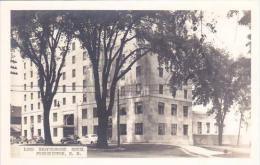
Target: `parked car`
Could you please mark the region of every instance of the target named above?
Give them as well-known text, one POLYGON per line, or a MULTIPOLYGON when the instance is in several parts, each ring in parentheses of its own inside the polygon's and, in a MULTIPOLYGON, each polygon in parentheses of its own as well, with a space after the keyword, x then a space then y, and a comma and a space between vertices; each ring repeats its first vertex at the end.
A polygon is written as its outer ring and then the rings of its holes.
POLYGON ((79 137, 76 135, 69 135, 64 137, 59 141, 63 144, 76 144, 79 137))
POLYGON ((44 143, 44 138, 41 136, 33 136, 32 138, 28 140, 28 143, 33 144, 39 144, 44 143))
POLYGON ((28 144, 28 142, 29 142, 27 137, 23 136, 21 137, 20 138, 19 143, 24 144, 24 143, 28 144))
POLYGON ((84 136, 83 136, 76 141, 80 144, 93 144, 97 143, 98 136, 95 134, 89 134, 84 136))

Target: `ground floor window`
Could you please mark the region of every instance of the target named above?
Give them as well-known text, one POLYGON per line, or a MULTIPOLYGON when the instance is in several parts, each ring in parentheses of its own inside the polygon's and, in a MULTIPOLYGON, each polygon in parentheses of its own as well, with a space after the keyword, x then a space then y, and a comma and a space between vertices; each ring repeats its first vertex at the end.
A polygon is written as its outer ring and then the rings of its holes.
POLYGON ((120 135, 126 135, 127 133, 127 125, 125 124, 120 124, 120 135))
POLYGON ((164 123, 159 123, 158 126, 158 135, 165 135, 165 134, 166 130, 165 132, 166 128, 166 124, 164 123))
POLYGON ((38 132, 38 136, 41 136, 41 129, 38 129, 37 132, 38 132))
POLYGON ((171 135, 177 135, 177 124, 171 124, 171 135))
POLYGON ((183 125, 183 135, 188 135, 188 125, 183 125))
POLYGON ((82 126, 82 136, 84 136, 88 134, 88 127, 86 126, 82 126))
POLYGON ((135 123, 135 134, 138 135, 143 135, 143 123, 135 123))

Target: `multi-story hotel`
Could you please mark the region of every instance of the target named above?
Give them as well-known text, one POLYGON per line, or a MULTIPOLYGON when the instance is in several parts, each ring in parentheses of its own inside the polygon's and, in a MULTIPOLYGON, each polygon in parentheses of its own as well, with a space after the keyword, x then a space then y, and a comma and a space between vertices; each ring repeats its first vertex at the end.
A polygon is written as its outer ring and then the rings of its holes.
MULTIPOLYGON (((179 143, 185 144, 192 143, 192 100, 191 85, 185 86, 182 90, 178 90, 174 98, 167 83, 171 76, 166 72, 163 67, 159 67, 158 59, 156 55, 148 55, 137 62, 127 74, 119 82, 118 87, 120 90, 120 97, 119 101, 120 109, 120 127, 121 141, 129 143, 136 142, 156 142, 179 143)), ((58 92, 55 97, 51 108, 50 119, 51 131, 54 142, 59 142, 62 137, 71 134, 82 136, 88 134, 97 134, 98 122, 96 105, 94 97, 94 84, 90 61, 88 60, 87 53, 80 48, 80 43, 76 41, 72 43, 72 49, 70 53, 67 57, 61 80, 60 80, 58 92)), ((33 63, 28 59, 23 59, 23 67, 18 72, 23 75, 23 91, 22 124, 22 135, 30 138, 33 136, 43 136, 43 109, 37 84, 37 72, 33 63)), ((114 103, 114 109, 109 121, 108 134, 112 142, 117 140, 117 107, 114 103)))

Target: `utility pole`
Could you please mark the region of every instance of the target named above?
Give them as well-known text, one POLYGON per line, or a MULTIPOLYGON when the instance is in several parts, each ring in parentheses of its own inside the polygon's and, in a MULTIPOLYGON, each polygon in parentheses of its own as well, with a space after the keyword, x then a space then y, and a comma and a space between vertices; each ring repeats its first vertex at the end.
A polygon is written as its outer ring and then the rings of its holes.
POLYGON ((120 147, 120 112, 119 97, 119 88, 117 91, 117 146, 120 147))

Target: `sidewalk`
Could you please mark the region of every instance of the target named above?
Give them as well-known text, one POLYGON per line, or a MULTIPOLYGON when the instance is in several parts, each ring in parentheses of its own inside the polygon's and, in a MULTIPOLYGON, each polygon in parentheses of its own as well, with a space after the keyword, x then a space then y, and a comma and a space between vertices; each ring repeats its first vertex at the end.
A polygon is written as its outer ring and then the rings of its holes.
POLYGON ((180 145, 179 147, 185 152, 190 155, 192 156, 199 157, 215 157, 217 155, 221 155, 225 153, 222 151, 216 151, 205 148, 199 146, 187 145, 180 145))

